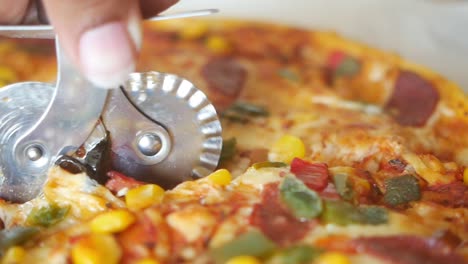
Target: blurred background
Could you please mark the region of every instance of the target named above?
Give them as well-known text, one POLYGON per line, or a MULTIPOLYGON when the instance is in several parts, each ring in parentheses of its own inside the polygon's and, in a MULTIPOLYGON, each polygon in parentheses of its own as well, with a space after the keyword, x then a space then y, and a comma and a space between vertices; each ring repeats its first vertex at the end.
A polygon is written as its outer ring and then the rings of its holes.
POLYGON ((222 11, 217 16, 246 18, 250 19, 284 23, 304 27, 336 31, 341 34, 371 45, 396 53, 413 61, 427 66, 459 84, 468 94, 468 1, 464 0, 299 0, 205 0, 182 0, 170 11, 209 8, 218 8, 222 11))

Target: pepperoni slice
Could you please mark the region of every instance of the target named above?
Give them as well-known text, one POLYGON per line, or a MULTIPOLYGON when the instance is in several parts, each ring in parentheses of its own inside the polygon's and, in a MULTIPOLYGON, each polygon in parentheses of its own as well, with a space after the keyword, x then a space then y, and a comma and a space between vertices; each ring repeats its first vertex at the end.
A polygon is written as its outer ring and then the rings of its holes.
POLYGON ((313 190, 318 191, 322 191, 327 187, 328 183, 328 166, 324 163, 312 163, 302 160, 298 158, 294 158, 291 164, 291 172, 296 175, 297 178, 303 181, 306 186, 313 190))
POLYGON ((396 81, 395 87, 392 95, 387 103, 386 108, 399 124, 406 126, 424 126, 426 122, 434 111, 439 100, 439 93, 432 84, 414 72, 406 71, 401 71, 396 81))
POLYGON ((247 75, 247 71, 245 69, 242 65, 232 58, 226 57, 212 58, 202 69, 203 76, 209 84, 209 88, 220 92, 226 95, 231 96, 236 96, 239 94, 245 83, 247 75))
POLYGON ((316 221, 306 221, 302 222, 298 220, 286 210, 280 202, 279 198, 278 183, 273 183, 265 186, 262 197, 261 203, 255 205, 250 220, 252 225, 256 226, 270 239, 280 245, 287 245, 302 239, 306 234, 316 223, 316 221))
POLYGON ((106 187, 114 193, 117 193, 124 188, 129 188, 129 189, 137 187, 144 184, 143 182, 140 182, 121 173, 116 171, 111 171, 107 173, 107 174, 110 179, 106 182, 105 187, 106 187))
POLYGON ((355 244, 358 251, 364 252, 378 257, 391 263, 400 264, 418 264, 422 263, 429 264, 458 263, 465 263, 462 257, 453 252, 450 247, 438 242, 433 239, 429 239, 413 236, 392 236, 388 237, 367 237, 359 238, 353 241, 355 244))

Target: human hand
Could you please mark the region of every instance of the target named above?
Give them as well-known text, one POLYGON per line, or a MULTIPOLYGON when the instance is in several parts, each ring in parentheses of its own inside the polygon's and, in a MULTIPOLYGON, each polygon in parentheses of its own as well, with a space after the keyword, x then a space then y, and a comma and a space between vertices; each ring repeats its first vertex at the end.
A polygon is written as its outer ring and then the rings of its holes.
POLYGON ((166 9, 179 0, 81 0, 77 1, 71 0, 43 0, 41 4, 40 0, 0 0, 0 24, 26 24, 37 23, 48 19, 53 26, 60 40, 61 45, 71 60, 91 82, 98 86, 106 88, 112 88, 116 87, 128 78, 128 74, 134 71, 136 57, 141 46, 142 36, 140 23, 142 18, 151 17, 166 9))

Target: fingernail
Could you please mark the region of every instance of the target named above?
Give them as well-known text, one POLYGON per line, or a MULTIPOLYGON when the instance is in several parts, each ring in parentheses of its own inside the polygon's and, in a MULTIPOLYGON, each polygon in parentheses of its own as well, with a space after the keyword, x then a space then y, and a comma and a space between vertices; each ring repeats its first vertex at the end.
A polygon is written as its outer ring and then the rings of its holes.
POLYGON ((91 82, 100 87, 105 88, 116 88, 127 80, 129 74, 135 70, 135 54, 134 56, 135 45, 127 29, 127 26, 120 22, 111 22, 91 29, 82 34, 79 45, 80 61, 82 69, 85 75, 91 82))

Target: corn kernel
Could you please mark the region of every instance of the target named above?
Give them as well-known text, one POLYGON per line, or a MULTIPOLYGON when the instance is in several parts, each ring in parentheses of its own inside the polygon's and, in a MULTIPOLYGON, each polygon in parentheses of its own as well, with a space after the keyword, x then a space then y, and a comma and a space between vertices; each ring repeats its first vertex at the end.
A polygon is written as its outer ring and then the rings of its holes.
POLYGON ((90 223, 91 230, 96 233, 112 233, 119 232, 124 230, 136 220, 133 214, 127 211, 123 210, 112 210, 114 211, 105 212, 95 217, 90 223))
POLYGON ((23 247, 17 246, 12 246, 14 247, 10 247, 6 252, 3 258, 1 263, 4 264, 10 264, 21 263, 23 260, 26 254, 26 252, 23 247))
POLYGON ((305 155, 305 146, 303 142, 300 138, 290 135, 285 135, 275 142, 269 154, 269 159, 273 161, 279 161, 289 163, 295 158, 303 158, 305 155))
POLYGON ((224 169, 220 169, 216 171, 207 176, 207 179, 213 183, 223 186, 224 186, 228 185, 231 181, 232 180, 232 176, 230 172, 228 170, 224 169))
POLYGON ((345 255, 341 253, 333 252, 328 252, 319 256, 317 260, 313 263, 318 264, 349 264, 351 263, 348 257, 345 255))
POLYGON ((0 66, 0 83, 1 83, 0 87, 13 82, 17 80, 17 76, 15 72, 11 69, 6 67, 0 66))
POLYGON ((161 263, 157 260, 150 258, 147 258, 140 260, 136 263, 139 264, 159 264, 161 263))
POLYGON ((225 263, 228 264, 260 264, 261 262, 257 259, 255 257, 249 256, 237 256, 230 259, 225 263))
POLYGON ((120 261, 122 254, 121 250, 117 242, 113 236, 109 234, 91 234, 87 236, 80 239, 73 247, 71 252, 72 262, 75 264, 99 264, 103 263, 110 264, 116 264, 120 261))
POLYGON ((463 178, 463 182, 466 184, 464 185, 468 185, 468 167, 464 169, 463 178))
POLYGON ((211 36, 206 40, 206 44, 207 48, 216 54, 223 54, 227 53, 231 51, 231 46, 229 42, 225 39, 223 37, 217 36, 211 36))
POLYGON ((153 184, 146 184, 148 185, 143 185, 132 189, 127 192, 126 197, 126 201, 127 207, 133 210, 137 210, 141 209, 146 208, 152 205, 158 204, 161 202, 164 195, 164 189, 157 185, 153 184))
POLYGON ((202 22, 198 23, 192 23, 188 24, 181 30, 179 34, 182 39, 191 40, 198 39, 204 36, 208 31, 208 25, 205 23, 200 23, 202 22))

